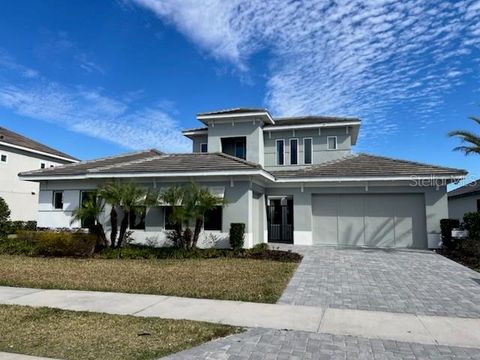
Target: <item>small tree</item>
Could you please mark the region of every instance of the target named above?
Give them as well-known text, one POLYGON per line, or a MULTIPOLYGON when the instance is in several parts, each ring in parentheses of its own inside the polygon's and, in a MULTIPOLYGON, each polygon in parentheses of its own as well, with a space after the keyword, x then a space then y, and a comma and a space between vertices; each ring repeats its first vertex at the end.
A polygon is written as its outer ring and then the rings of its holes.
POLYGON ((6 235, 6 228, 8 224, 10 216, 11 213, 7 203, 6 202, 1 196, 0 198, 0 237, 6 235))
POLYGON ((123 217, 120 226, 120 231, 118 241, 116 246, 120 248, 125 240, 125 235, 130 225, 130 214, 138 210, 146 205, 147 191, 141 188, 137 185, 133 183, 127 183, 122 186, 120 207, 123 211, 123 217))
POLYGON ((173 185, 157 195, 151 203, 161 204, 165 204, 169 205, 172 209, 172 213, 168 219, 165 219, 170 223, 175 224, 173 238, 175 245, 179 246, 183 248, 187 248, 186 244, 183 237, 183 225, 187 220, 186 214, 183 207, 181 205, 183 201, 185 194, 185 190, 183 186, 173 185))
POLYGON ((99 188, 98 195, 111 207, 110 212, 110 222, 111 226, 110 241, 110 245, 113 249, 116 245, 116 240, 118 232, 118 214, 116 208, 119 207, 122 201, 122 195, 124 191, 124 185, 118 181, 106 183, 106 184, 99 188))
POLYGON ((104 229, 101 223, 100 218, 101 214, 103 213, 104 205, 101 201, 95 201, 98 200, 94 197, 93 199, 89 199, 85 202, 79 207, 72 212, 72 216, 71 223, 72 224, 76 221, 84 222, 88 222, 89 226, 88 230, 91 234, 95 235, 97 239, 96 248, 97 251, 108 247, 108 241, 105 234, 104 229))

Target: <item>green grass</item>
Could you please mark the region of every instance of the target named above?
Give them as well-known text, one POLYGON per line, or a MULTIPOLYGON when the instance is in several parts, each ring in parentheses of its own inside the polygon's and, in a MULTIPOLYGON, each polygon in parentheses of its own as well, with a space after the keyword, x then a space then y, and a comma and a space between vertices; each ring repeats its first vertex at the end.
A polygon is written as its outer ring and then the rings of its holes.
POLYGON ((221 325, 190 321, 156 319, 69 311, 50 309, 0 305, 0 351, 64 359, 68 360, 101 359, 105 360, 154 359, 198 345, 204 342, 241 331, 237 328, 221 325))
POLYGON ((261 260, 231 258, 160 260, 100 259, 48 258, 8 255, 0 255, 0 285, 40 288, 108 291, 134 293, 156 294, 188 297, 275 303, 281 295, 296 268, 298 263, 261 260))

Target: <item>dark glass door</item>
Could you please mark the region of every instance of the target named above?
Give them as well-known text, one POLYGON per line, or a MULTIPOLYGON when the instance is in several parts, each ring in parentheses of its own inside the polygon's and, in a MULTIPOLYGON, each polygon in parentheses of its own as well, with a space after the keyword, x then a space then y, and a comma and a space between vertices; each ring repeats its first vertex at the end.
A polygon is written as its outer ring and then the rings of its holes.
POLYGON ((293 243, 293 199, 270 199, 268 210, 268 241, 270 242, 293 243))

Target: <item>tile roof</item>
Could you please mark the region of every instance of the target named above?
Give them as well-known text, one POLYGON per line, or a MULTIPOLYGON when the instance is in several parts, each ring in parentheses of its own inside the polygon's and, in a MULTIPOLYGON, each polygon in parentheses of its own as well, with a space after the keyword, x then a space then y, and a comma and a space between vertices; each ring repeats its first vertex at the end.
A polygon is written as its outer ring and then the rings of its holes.
POLYGON ((354 122, 358 122, 361 120, 357 118, 326 116, 296 116, 292 117, 284 117, 274 118, 275 124, 271 125, 265 126, 265 128, 280 126, 301 125, 317 124, 334 123, 354 122))
POLYGON ((466 175, 467 171, 458 169, 437 166, 410 161, 401 160, 367 154, 356 154, 322 164, 310 166, 302 169, 290 170, 283 170, 270 172, 277 178, 301 178, 316 177, 323 178, 376 177, 414 176, 456 175, 454 176, 466 175))
POLYGON ((264 108, 231 108, 229 109, 222 109, 214 111, 208 112, 197 113, 197 116, 220 115, 223 114, 241 114, 253 112, 268 112, 268 110, 264 108))
POLYGON ((471 195, 475 195, 480 194, 480 180, 475 180, 465 185, 453 190, 449 192, 448 193, 448 197, 451 198, 463 197, 471 195))
POLYGON ((247 170, 262 169, 259 165, 221 153, 199 153, 177 154, 164 154, 154 149, 135 153, 125 154, 113 157, 67 165, 58 167, 25 172, 21 173, 20 176, 27 177, 31 176, 36 178, 56 176, 80 176, 90 174, 103 174, 107 176, 110 174, 168 173, 177 172, 180 174, 183 172, 198 172, 240 170, 247 170))
POLYGON ((24 136, 2 127, 0 127, 0 142, 22 147, 37 151, 72 160, 73 161, 78 161, 78 159, 67 154, 57 150, 33 140, 24 136))

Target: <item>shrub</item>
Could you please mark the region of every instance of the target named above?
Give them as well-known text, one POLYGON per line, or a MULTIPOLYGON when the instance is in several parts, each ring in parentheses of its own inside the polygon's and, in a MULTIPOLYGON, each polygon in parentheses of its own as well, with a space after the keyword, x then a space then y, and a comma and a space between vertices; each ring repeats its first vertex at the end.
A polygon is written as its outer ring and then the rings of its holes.
POLYGON ((10 214, 10 210, 7 203, 6 203, 4 199, 0 197, 0 237, 1 237, 7 234, 7 228, 9 220, 10 214))
POLYGON ((269 250, 269 247, 267 243, 261 243, 256 245, 250 250, 253 252, 261 252, 269 250))
POLYGON ((455 242, 452 238, 451 233, 453 228, 457 228, 461 225, 460 224, 459 220, 455 219, 442 219, 440 222, 441 230, 441 234, 443 246, 448 249, 453 249, 455 246, 455 242))
POLYGON ((37 247, 38 254, 48 256, 75 256, 82 257, 91 256, 94 252, 96 241, 96 237, 89 234, 81 233, 40 232, 39 231, 35 237, 34 235, 34 241, 37 247))
POLYGON ((37 251, 36 246, 32 242, 23 240, 16 238, 6 238, 0 241, 0 254, 7 255, 24 255, 31 256, 36 255, 37 251))
POLYGON ((37 222, 35 221, 8 221, 5 225, 4 231, 8 234, 14 234, 20 231, 25 231, 23 230, 31 231, 35 231, 37 228, 37 222))
POLYGON ((235 250, 241 249, 245 246, 244 245, 245 223, 231 223, 230 226, 230 237, 229 239, 231 248, 235 250))
POLYGON ((465 228, 469 231, 469 238, 475 240, 479 240, 480 242, 480 213, 476 212, 470 212, 465 214, 463 219, 465 228))

